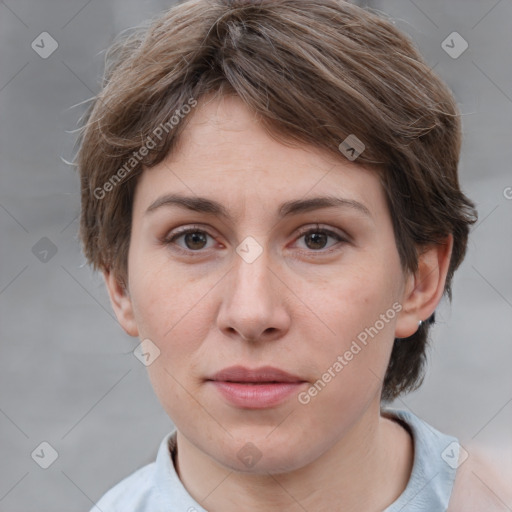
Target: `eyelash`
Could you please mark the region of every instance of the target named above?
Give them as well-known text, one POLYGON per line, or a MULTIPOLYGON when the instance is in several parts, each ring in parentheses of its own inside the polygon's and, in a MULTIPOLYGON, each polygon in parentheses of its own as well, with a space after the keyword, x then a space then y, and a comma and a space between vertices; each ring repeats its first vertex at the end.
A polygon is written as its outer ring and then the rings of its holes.
MULTIPOLYGON (((194 226, 182 229, 165 237, 162 241, 166 246, 175 245, 173 249, 183 254, 198 256, 204 255, 205 250, 196 250, 184 249, 178 246, 175 242, 178 238, 190 233, 203 233, 212 238, 215 238, 205 230, 199 226, 194 226)), ((337 239, 339 242, 328 249, 310 250, 305 250, 310 254, 315 254, 324 255, 329 254, 335 251, 335 247, 340 243, 348 243, 348 238, 344 237, 340 234, 330 229, 322 228, 317 224, 317 226, 312 228, 311 227, 301 229, 298 234, 297 239, 299 239, 311 233, 321 233, 337 239)))

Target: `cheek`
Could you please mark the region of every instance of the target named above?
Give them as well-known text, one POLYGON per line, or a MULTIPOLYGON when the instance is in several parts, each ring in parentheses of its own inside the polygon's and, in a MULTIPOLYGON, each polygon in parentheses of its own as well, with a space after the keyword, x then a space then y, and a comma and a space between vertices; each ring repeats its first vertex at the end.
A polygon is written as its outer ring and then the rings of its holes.
MULTIPOLYGON (((398 301, 398 295, 396 266, 367 261, 361 267, 333 280, 328 288, 314 295, 309 295, 314 302, 318 315, 329 328, 322 337, 322 342, 310 348, 314 351, 315 371, 320 381, 312 393, 324 396, 318 402, 327 402, 336 403, 339 407, 332 410, 332 414, 337 415, 340 407, 346 408, 352 403, 363 403, 378 391, 385 374, 394 339, 394 328, 398 312, 401 307, 398 301)), ((313 334, 313 320, 309 328, 313 334)))
POLYGON ((345 344, 356 337, 367 328, 371 327, 378 321, 378 330, 388 335, 394 324, 395 311, 388 311, 399 298, 397 283, 399 278, 392 264, 386 265, 371 260, 362 262, 357 266, 353 266, 345 273, 340 272, 339 276, 333 279, 327 288, 319 292, 313 289, 308 291, 308 296, 314 298, 314 304, 319 313, 329 327, 334 337, 343 340, 345 344), (381 315, 385 315, 387 321, 382 326, 381 315))
POLYGON ((175 423, 180 423, 197 420, 200 425, 204 421, 204 412, 196 401, 190 398, 198 393, 199 380, 195 377, 200 374, 201 361, 204 360, 201 350, 203 340, 207 338, 212 321, 212 310, 207 293, 214 283, 207 279, 193 283, 167 268, 153 266, 152 270, 144 272, 138 280, 134 278, 132 290, 133 294, 134 313, 139 329, 141 339, 148 338, 155 343, 160 351, 158 358, 147 368, 149 378, 156 394, 165 410, 175 423))
MULTIPOLYGON (((208 334, 214 324, 214 309, 211 302, 212 290, 218 282, 218 276, 211 275, 200 278, 188 276, 179 267, 160 255, 158 260, 154 257, 141 258, 134 255, 132 262, 133 273, 130 277, 130 288, 135 319, 137 323, 141 339, 149 338, 160 349, 160 354, 155 363, 148 367, 148 372, 158 394, 159 383, 169 389, 177 387, 176 381, 189 388, 194 376, 199 373, 198 367, 201 363, 203 341, 208 338, 208 334), (145 269, 137 273, 134 269, 145 269)), ((164 394, 166 402, 172 402, 172 397, 167 395, 170 391, 164 394)))
POLYGON ((194 279, 187 275, 179 265, 171 261, 164 251, 134 249, 130 255, 130 271, 129 280, 135 319, 142 336, 153 339, 165 344, 172 338, 174 343, 179 343, 181 337, 176 333, 181 333, 185 326, 189 328, 198 326, 198 309, 201 305, 201 299, 216 282, 212 278, 194 279))

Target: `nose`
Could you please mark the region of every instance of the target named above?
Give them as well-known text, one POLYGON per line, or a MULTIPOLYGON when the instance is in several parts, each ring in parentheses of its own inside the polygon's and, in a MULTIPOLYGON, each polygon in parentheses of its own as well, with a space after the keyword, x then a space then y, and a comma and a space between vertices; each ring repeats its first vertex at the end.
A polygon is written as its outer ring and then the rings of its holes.
POLYGON ((227 336, 253 342, 275 340, 285 335, 290 327, 290 313, 287 309, 287 304, 286 295, 291 293, 283 282, 283 278, 278 275, 279 272, 270 268, 266 250, 258 258, 250 263, 237 255, 228 279, 224 282, 223 298, 217 319, 218 328, 227 336))

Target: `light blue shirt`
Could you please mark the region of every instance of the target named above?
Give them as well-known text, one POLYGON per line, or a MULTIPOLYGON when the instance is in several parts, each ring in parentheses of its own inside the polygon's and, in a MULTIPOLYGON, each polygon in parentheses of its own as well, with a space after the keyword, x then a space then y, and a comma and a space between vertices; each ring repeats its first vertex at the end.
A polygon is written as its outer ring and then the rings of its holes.
MULTIPOLYGON (((412 472, 406 488, 396 501, 382 512, 441 512, 446 511, 453 487, 459 453, 459 444, 457 438, 441 433, 412 413, 404 410, 383 409, 383 413, 390 415, 403 422, 412 434, 414 445, 414 456, 412 472)), ((89 512, 208 512, 189 495, 176 473, 171 455, 176 446, 176 430, 172 430, 161 442, 155 462, 147 465, 131 474, 107 492, 89 512)))

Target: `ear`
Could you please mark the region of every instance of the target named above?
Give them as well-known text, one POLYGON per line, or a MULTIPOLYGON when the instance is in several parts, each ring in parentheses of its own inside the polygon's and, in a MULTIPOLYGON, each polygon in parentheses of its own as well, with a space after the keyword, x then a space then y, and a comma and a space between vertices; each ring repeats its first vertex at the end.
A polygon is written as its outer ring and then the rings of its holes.
POLYGON ((111 304, 119 323, 128 335, 135 337, 138 336, 138 329, 134 318, 132 302, 127 288, 120 282, 115 274, 109 270, 103 270, 103 275, 109 295, 111 304))
POLYGON ((395 338, 406 338, 417 332, 419 321, 425 321, 435 310, 443 294, 453 246, 453 235, 449 234, 442 244, 428 245, 420 254, 418 260, 418 268, 416 272, 408 275, 401 303, 402 307, 395 326, 395 338))

